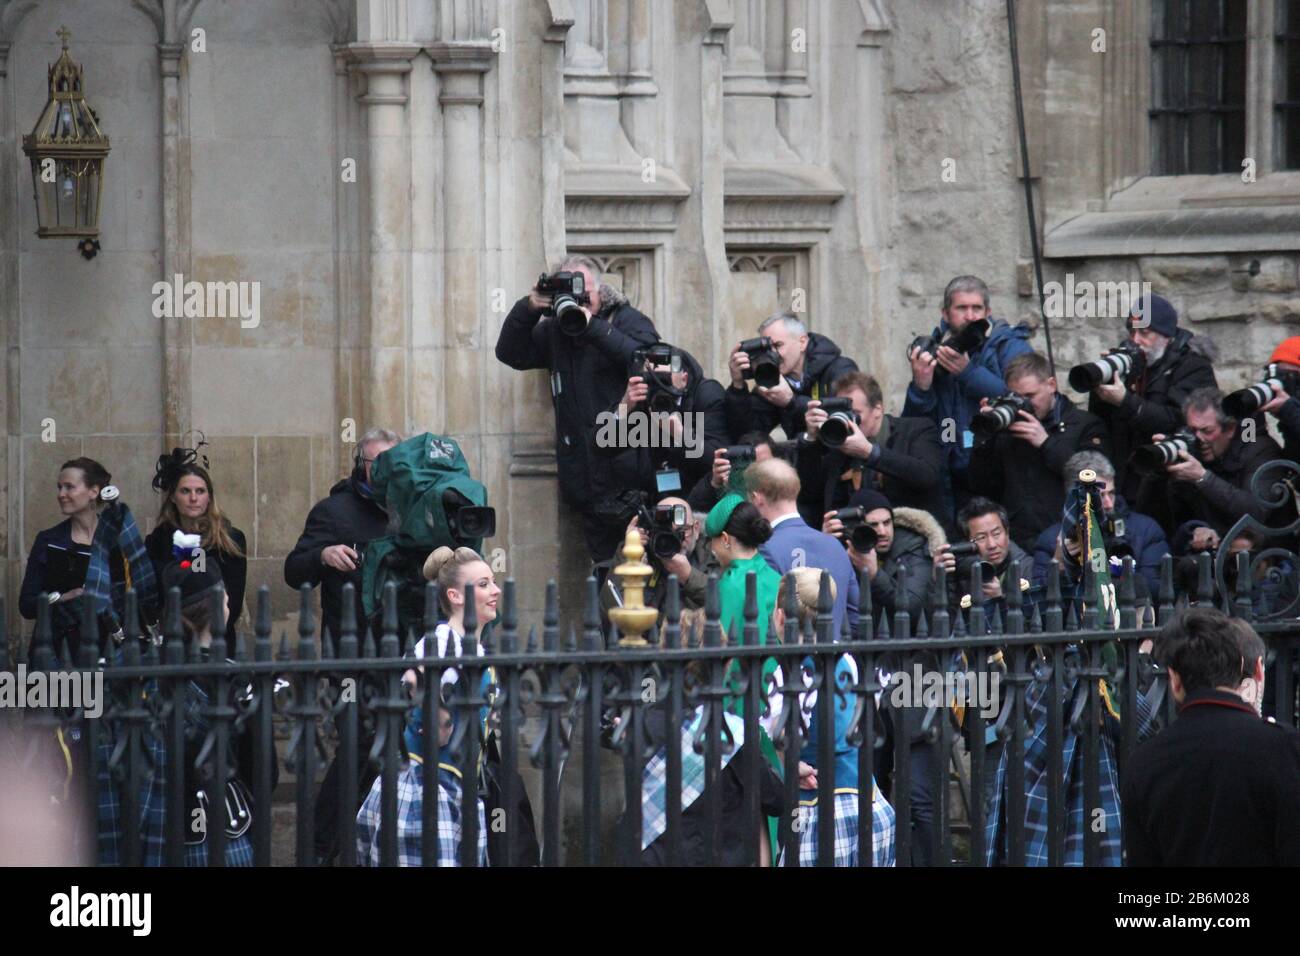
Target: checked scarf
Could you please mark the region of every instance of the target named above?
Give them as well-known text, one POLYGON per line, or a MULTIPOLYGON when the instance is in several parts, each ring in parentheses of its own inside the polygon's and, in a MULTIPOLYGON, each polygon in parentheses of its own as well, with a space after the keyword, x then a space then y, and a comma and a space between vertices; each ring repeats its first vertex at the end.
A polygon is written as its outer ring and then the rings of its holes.
MULTIPOLYGON (((646 849, 665 832, 667 824, 666 798, 667 790, 667 747, 659 749, 648 762, 643 772, 642 791, 643 836, 642 849, 646 849)), ((702 706, 697 708, 695 714, 683 721, 681 735, 681 760, 682 782, 681 808, 684 813, 703 793, 705 784, 705 756, 695 750, 694 739, 703 720, 705 710, 702 706)), ((721 736, 722 750, 719 771, 725 768, 744 743, 744 721, 738 716, 724 711, 722 715, 731 738, 731 746, 728 751, 726 735, 721 736)))
POLYGON ((110 622, 110 633, 120 629, 125 617, 125 595, 128 587, 134 589, 141 610, 158 605, 158 586, 151 561, 131 511, 124 503, 112 502, 102 510, 92 543, 84 589, 92 598, 100 620, 110 622), (125 565, 125 580, 113 581, 111 571, 114 549, 118 550, 125 565))

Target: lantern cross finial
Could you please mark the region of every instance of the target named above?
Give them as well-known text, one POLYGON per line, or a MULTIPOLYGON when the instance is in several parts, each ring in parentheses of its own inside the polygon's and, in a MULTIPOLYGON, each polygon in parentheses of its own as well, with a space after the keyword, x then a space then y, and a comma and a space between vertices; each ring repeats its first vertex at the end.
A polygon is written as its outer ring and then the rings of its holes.
POLYGON ((62 42, 62 49, 66 51, 69 49, 69 41, 71 34, 69 30, 65 26, 61 26, 56 35, 60 37, 62 42))

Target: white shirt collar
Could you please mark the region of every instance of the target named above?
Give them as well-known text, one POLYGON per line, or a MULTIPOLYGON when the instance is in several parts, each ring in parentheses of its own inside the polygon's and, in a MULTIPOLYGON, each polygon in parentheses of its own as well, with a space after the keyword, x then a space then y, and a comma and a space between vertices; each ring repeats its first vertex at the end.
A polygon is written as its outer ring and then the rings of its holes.
POLYGON ((795 510, 776 518, 770 522, 771 527, 774 528, 778 525, 790 519, 796 519, 800 517, 799 512, 795 510))

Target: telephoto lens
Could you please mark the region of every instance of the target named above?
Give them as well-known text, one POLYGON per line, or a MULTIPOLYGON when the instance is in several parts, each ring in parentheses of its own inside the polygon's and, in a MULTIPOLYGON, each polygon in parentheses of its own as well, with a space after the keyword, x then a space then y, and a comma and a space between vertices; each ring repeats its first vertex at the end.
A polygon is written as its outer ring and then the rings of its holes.
POLYGON ((959 559, 976 554, 978 550, 977 546, 973 543, 968 541, 963 541, 951 544, 948 550, 954 557, 959 559))
POLYGON ((752 461, 756 458, 754 445, 733 445, 726 447, 723 451, 723 457, 728 461, 732 463, 748 461, 752 461))
POLYGON ((553 299, 553 307, 560 331, 566 335, 573 337, 580 335, 585 331, 589 321, 588 316, 575 298, 568 294, 560 294, 553 299))
POLYGON ((740 343, 739 351, 745 352, 749 358, 750 365, 742 374, 744 378, 753 379, 758 386, 770 388, 776 386, 780 381, 780 358, 770 337, 763 336, 745 340, 740 343))
POLYGON ((1144 355, 1138 347, 1129 342, 1109 351, 1098 360, 1072 367, 1067 378, 1072 389, 1081 392, 1086 392, 1099 385, 1126 380, 1142 367, 1144 355))
POLYGON ((1026 411, 1032 414, 1032 406, 1026 399, 1014 394, 1008 394, 992 401, 988 407, 982 410, 972 418, 970 427, 972 432, 979 434, 993 434, 1004 430, 1016 421, 1020 411, 1026 411))
POLYGON ((853 410, 851 400, 847 398, 826 398, 821 400, 820 407, 830 415, 819 429, 819 440, 827 448, 840 448, 851 434, 854 426, 857 422, 857 416, 853 410))
POLYGON ((1279 370, 1275 364, 1271 364, 1265 368, 1263 381, 1226 395, 1222 403, 1225 413, 1240 420, 1253 414, 1275 397, 1273 389, 1274 385, 1294 397, 1300 390, 1300 373, 1279 370))
POLYGON ((1156 472, 1179 460, 1181 451, 1193 454, 1198 440, 1190 430, 1182 429, 1160 441, 1150 445, 1140 446, 1133 452, 1133 463, 1136 468, 1147 473, 1156 472))
POLYGON ((865 514, 862 508, 857 506, 851 506, 839 509, 835 512, 834 517, 841 521, 848 543, 858 552, 864 554, 874 549, 878 541, 878 536, 874 529, 865 524, 865 514))

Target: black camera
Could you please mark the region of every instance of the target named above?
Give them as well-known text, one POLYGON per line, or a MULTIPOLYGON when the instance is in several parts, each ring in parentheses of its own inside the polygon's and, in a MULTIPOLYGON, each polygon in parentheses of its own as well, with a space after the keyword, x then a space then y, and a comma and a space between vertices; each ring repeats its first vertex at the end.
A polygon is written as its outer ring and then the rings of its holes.
POLYGON ((551 304, 542 314, 555 316, 560 330, 566 335, 577 336, 584 332, 588 323, 588 317, 582 307, 590 305, 590 297, 586 287, 583 273, 561 271, 549 275, 544 273, 540 275, 537 284, 537 294, 551 297, 551 304))
POLYGON ((1075 391, 1086 392, 1101 384, 1107 384, 1117 381, 1126 382, 1140 374, 1145 367, 1145 353, 1134 342, 1124 342, 1115 348, 1108 351, 1098 360, 1072 367, 1068 375, 1069 384, 1075 391))
POLYGON ((847 507, 837 510, 833 516, 841 521, 848 541, 857 552, 864 554, 874 549, 878 541, 878 533, 865 523, 865 513, 861 507, 847 507))
POLYGON ((638 524, 648 532, 650 539, 650 551, 657 559, 666 560, 680 553, 684 545, 686 521, 686 509, 684 505, 676 504, 659 504, 652 509, 643 506, 640 511, 638 524))
POLYGON ((950 544, 948 551, 954 558, 961 559, 976 554, 979 550, 973 542, 965 541, 950 544))
POLYGON ((907 350, 909 358, 915 353, 926 352, 936 357, 938 349, 944 345, 962 354, 967 354, 979 348, 984 342, 992 326, 988 319, 980 319, 969 322, 959 331, 949 331, 946 337, 941 337, 938 333, 915 338, 907 350))
POLYGON ((738 463, 749 463, 756 460, 756 450, 754 445, 732 445, 726 447, 722 450, 723 458, 735 465, 738 463))
POLYGON ((1240 420, 1252 414, 1275 397, 1272 386, 1275 384, 1284 391, 1293 396, 1300 394, 1300 373, 1280 370, 1275 362, 1266 366, 1264 370, 1264 380, 1247 388, 1231 393, 1223 398, 1222 405, 1225 413, 1240 420))
POLYGON ((1023 411, 1033 415, 1034 411, 1031 401, 1013 393, 1009 393, 994 400, 971 419, 970 427, 972 432, 979 434, 993 434, 1004 430, 1018 420, 1018 413, 1023 411))
POLYGON ((820 407, 828 413, 829 417, 819 428, 819 440, 827 448, 841 448, 852 433, 854 424, 861 424, 849 398, 833 397, 820 400, 820 407))
POLYGON ((1138 470, 1148 473, 1154 473, 1179 460, 1181 452, 1185 451, 1194 458, 1197 458, 1198 439, 1190 429, 1182 428, 1158 442, 1136 448, 1133 454, 1133 464, 1138 470))
POLYGON ((743 378, 755 380, 756 385, 770 388, 776 386, 780 381, 780 356, 769 337, 763 336, 745 340, 740 343, 738 351, 746 352, 749 359, 749 367, 742 372, 743 378))
POLYGON ((442 503, 449 530, 457 541, 462 543, 495 536, 495 509, 491 507, 477 506, 467 497, 454 489, 447 489, 442 496, 442 503))
POLYGON ((685 392, 674 387, 671 374, 682 371, 682 355, 670 345, 660 343, 645 349, 635 350, 631 361, 630 376, 640 376, 648 386, 647 404, 651 412, 666 413, 677 410, 679 400, 685 392), (667 365, 667 371, 658 370, 667 365))

